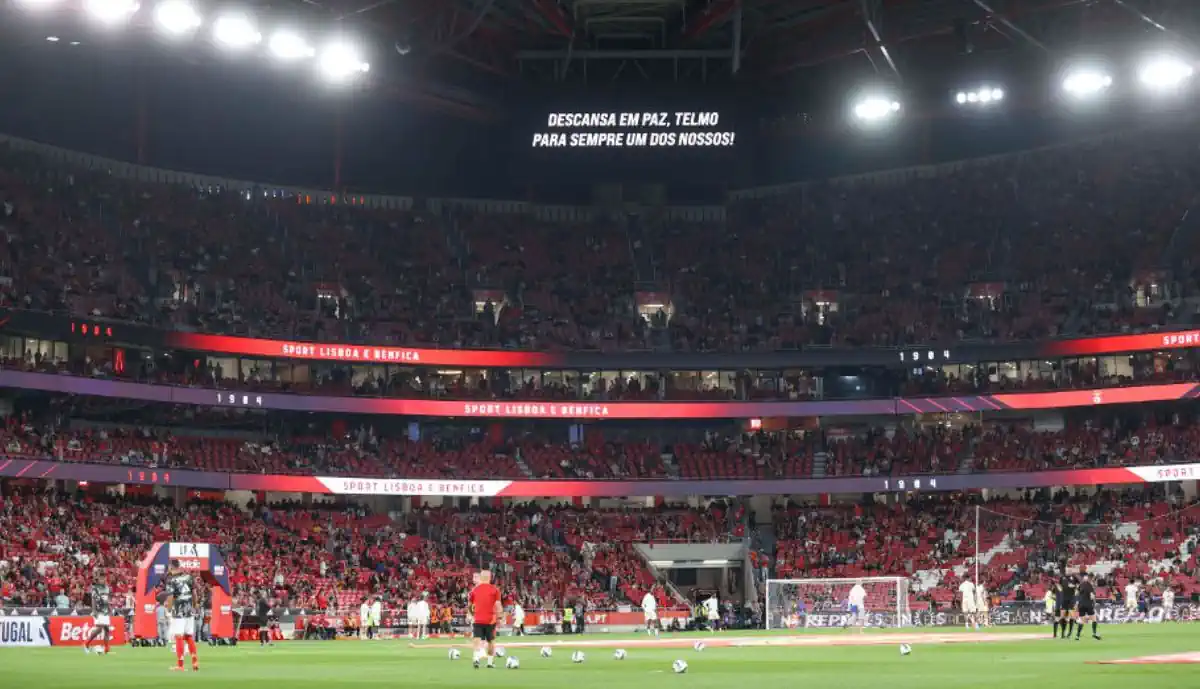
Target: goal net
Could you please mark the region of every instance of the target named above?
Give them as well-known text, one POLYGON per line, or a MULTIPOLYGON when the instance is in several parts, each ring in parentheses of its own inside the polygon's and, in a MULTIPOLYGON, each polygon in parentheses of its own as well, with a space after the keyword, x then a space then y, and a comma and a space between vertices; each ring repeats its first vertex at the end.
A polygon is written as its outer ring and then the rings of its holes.
POLYGON ((848 606, 849 593, 856 582, 861 583, 866 592, 866 625, 874 627, 897 627, 910 625, 908 593, 909 589, 908 579, 901 577, 866 577, 856 578, 768 579, 766 587, 766 607, 765 624, 767 629, 794 629, 810 627, 834 627, 847 626, 852 622, 848 606))

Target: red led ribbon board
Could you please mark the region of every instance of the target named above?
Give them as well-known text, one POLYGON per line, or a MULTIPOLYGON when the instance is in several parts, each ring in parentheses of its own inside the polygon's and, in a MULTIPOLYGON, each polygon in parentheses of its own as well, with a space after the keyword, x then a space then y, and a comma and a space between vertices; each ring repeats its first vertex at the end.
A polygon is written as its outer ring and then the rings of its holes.
MULTIPOLYGON (((924 492, 965 490, 1169 482, 1200 479, 1200 463, 1134 467, 1112 467, 1044 472, 767 480, 617 481, 608 480, 578 481, 487 479, 441 479, 267 475, 171 470, 165 483, 192 488, 348 495, 485 497, 611 497, 715 495, 835 494, 840 493, 924 492)), ((153 471, 108 464, 65 463, 42 459, 0 457, 0 477, 49 478, 111 484, 150 483, 153 471)))
POLYGON ((167 334, 166 341, 169 346, 196 351, 260 357, 363 363, 477 367, 524 367, 550 366, 562 363, 562 356, 553 353, 420 348, 316 343, 188 333, 171 332, 167 334))
POLYGON ((315 412, 454 418, 601 420, 654 419, 737 419, 781 417, 883 415, 908 415, 920 413, 971 412, 1106 405, 1196 398, 1200 392, 1200 383, 1187 383, 1049 392, 919 398, 799 402, 493 402, 372 398, 248 392, 143 384, 75 376, 0 370, 0 387, 4 387, 167 403, 315 412))
POLYGON ((1180 331, 1087 338, 1048 342, 1039 347, 1046 356, 1087 356, 1146 351, 1200 347, 1200 330, 1180 331))

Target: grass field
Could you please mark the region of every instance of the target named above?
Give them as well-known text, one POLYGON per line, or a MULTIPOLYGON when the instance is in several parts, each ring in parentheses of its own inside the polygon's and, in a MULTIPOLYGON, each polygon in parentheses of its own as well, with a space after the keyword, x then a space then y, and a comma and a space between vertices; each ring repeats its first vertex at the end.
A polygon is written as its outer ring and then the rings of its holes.
MULTIPOLYGON (((1199 624, 1110 626, 1102 629, 1104 641, 1051 640, 1047 628, 1012 628, 998 633, 1008 639, 984 642, 921 643, 921 632, 913 632, 913 654, 902 658, 896 643, 862 646, 839 646, 858 634, 843 631, 809 632, 799 635, 728 633, 727 638, 746 638, 746 645, 718 647, 722 635, 694 634, 712 644, 703 651, 634 645, 645 636, 589 635, 568 640, 557 636, 533 642, 552 646, 553 658, 540 658, 537 647, 507 647, 521 662, 520 670, 473 670, 465 647, 462 660, 448 661, 446 640, 413 647, 406 641, 286 642, 264 650, 251 643, 232 648, 200 647, 201 673, 169 673, 174 654, 166 649, 119 648, 107 657, 87 656, 78 648, 0 649, 0 687, 18 689, 163 687, 182 686, 216 689, 387 687, 514 687, 543 689, 632 689, 667 686, 707 689, 775 689, 798 686, 844 689, 958 689, 981 687, 1124 689, 1194 689, 1200 686, 1200 665, 1102 665, 1089 662, 1200 650, 1199 624), (586 663, 571 664, 572 640, 585 643, 586 663), (669 666, 676 657, 688 661, 689 672, 675 675, 669 666), (611 648, 626 647, 628 659, 614 661, 611 648), (786 646, 788 636, 801 636, 806 646, 786 646), (1025 638, 1033 633, 1047 638, 1025 638)), ((677 635, 671 639, 692 641, 693 635, 677 635)), ((970 637, 967 631, 950 631, 956 636, 970 637)))

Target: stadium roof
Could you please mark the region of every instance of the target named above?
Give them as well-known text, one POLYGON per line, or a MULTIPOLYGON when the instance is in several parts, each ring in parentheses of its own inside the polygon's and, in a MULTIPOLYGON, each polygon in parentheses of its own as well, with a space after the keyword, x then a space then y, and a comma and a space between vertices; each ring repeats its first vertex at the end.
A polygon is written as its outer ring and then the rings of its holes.
POLYGON ((298 0, 311 7, 368 31, 404 57, 409 69, 428 82, 468 89, 482 104, 498 79, 507 82, 604 84, 616 81, 711 83, 729 82, 792 83, 813 77, 817 67, 833 67, 902 82, 948 69, 1021 55, 1040 62, 1083 45, 1127 43, 1130 35, 1147 34, 1179 41, 1199 3, 1182 0, 298 0))

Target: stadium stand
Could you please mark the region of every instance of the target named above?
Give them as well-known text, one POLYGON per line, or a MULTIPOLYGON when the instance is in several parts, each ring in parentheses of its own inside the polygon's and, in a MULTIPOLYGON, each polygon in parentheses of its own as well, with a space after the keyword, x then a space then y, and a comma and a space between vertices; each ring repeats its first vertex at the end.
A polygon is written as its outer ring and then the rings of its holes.
MULTIPOLYGON (((585 600, 591 609, 609 609, 638 600, 655 581, 645 562, 630 549, 633 542, 698 538, 708 541, 729 537, 724 530, 725 509, 693 510, 677 507, 629 512, 526 506, 503 510, 423 508, 399 516, 373 515, 357 505, 235 505, 196 500, 180 509, 148 496, 114 496, 106 493, 64 494, 0 485, 0 604, 52 606, 60 593, 76 608, 87 605, 84 596, 96 572, 106 577, 122 597, 136 581, 136 565, 154 541, 175 540, 216 543, 224 550, 239 604, 251 603, 255 592, 266 589, 280 605, 339 611, 354 609, 366 594, 381 593, 394 605, 402 597, 428 592, 433 603, 463 608, 473 575, 483 565, 496 571, 510 595, 532 609, 555 609, 572 600, 585 600)), ((659 588, 664 608, 680 602, 659 588)))
MULTIPOLYGON (((609 427, 590 430, 579 442, 567 442, 551 429, 511 427, 494 436, 480 428, 426 425, 421 440, 411 440, 404 425, 314 426, 280 419, 272 432, 253 431, 233 437, 213 437, 191 409, 159 410, 162 426, 91 423, 120 406, 78 403, 9 417, 0 434, 0 456, 162 468, 187 468, 221 472, 421 478, 682 479, 755 479, 1041 471, 1059 469, 1180 464, 1200 453, 1200 432, 1194 422, 1195 409, 1185 403, 1157 408, 1123 407, 1103 413, 1087 410, 1057 418, 1057 424, 1036 424, 1032 418, 988 418, 956 425, 911 422, 885 428, 862 424, 833 425, 800 433, 743 432, 732 428, 609 427)), ((214 427, 230 427, 227 415, 216 413, 214 427)))
POLYGON ((862 505, 823 507, 788 505, 777 507, 773 527, 778 538, 774 564, 778 577, 908 576, 916 602, 944 610, 952 606, 959 581, 974 577, 974 524, 976 503, 981 506, 980 553, 980 580, 1002 600, 1040 600, 1052 579, 1064 571, 1086 571, 1096 577, 1099 598, 1114 598, 1131 579, 1171 586, 1186 596, 1197 590, 1197 546, 1200 540, 1200 504, 1166 496, 1161 490, 1046 495, 1039 491, 982 502, 961 496, 922 496, 901 505, 862 505))
POLYGON ((1167 128, 1099 142, 1076 144, 898 175, 807 185, 768 197, 735 201, 728 224, 672 223, 640 230, 648 241, 631 242, 630 228, 614 220, 573 227, 522 217, 398 211, 297 203, 297 199, 253 198, 217 190, 137 183, 92 171, 51 166, 34 154, 10 149, 0 155, 0 196, 9 207, 0 266, 10 279, 3 302, 31 309, 110 317, 206 331, 337 341, 542 349, 644 349, 665 344, 682 351, 781 349, 810 344, 892 345, 949 342, 965 338, 1026 339, 1184 325, 1194 314, 1195 273, 1177 260, 1195 240, 1174 232, 1192 201, 1196 164, 1187 153, 1197 133, 1167 128), (666 286, 670 310, 642 318, 635 306, 634 284, 652 277, 666 286), (652 264, 651 275, 635 275, 634 264, 652 264))

